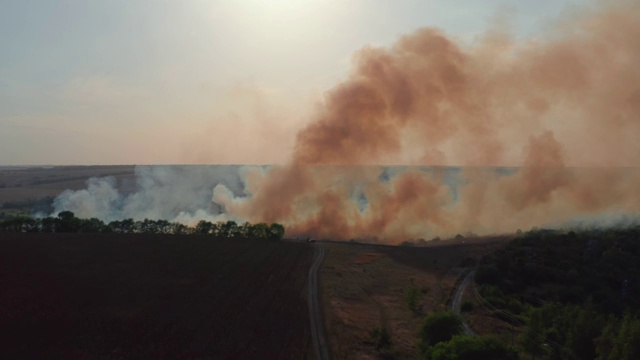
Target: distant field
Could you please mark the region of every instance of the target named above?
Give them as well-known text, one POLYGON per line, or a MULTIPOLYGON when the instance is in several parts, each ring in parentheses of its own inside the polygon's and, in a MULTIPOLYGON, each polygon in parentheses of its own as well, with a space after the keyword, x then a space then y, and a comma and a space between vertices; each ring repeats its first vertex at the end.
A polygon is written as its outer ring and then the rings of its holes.
POLYGON ((328 243, 326 256, 320 279, 325 311, 325 321, 334 359, 375 359, 380 357, 373 344, 371 333, 376 328, 387 328, 394 347, 385 356, 396 359, 418 359, 417 329, 427 314, 448 309, 448 300, 459 278, 469 266, 473 266, 474 260, 506 244, 508 237, 486 237, 472 239, 443 241, 430 243, 425 247, 401 247, 340 243, 328 243), (421 293, 414 312, 407 303, 407 292, 413 287, 421 293))
POLYGON ((78 190, 86 187, 86 181, 92 177, 115 176, 119 180, 134 179, 134 166, 128 165, 122 166, 66 166, 44 167, 0 167, 0 205, 9 202, 17 202, 37 199, 48 196, 56 196, 66 189, 78 190))
POLYGON ((310 339, 305 287, 306 276, 313 257, 313 249, 306 244, 237 239, 216 239, 200 236, 87 234, 5 234, 0 239, 0 348, 0 358, 167 359, 268 359, 273 358, 304 359, 309 357, 310 339))

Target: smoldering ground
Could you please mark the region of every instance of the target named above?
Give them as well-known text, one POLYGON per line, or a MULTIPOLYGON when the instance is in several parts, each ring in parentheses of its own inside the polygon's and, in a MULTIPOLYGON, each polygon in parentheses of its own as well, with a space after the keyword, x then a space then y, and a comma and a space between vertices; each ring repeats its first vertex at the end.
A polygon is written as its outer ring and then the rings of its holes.
MULTIPOLYGON (((458 41, 436 29, 425 28, 404 36, 389 48, 365 47, 355 54, 353 68, 348 78, 327 91, 311 124, 298 133, 289 164, 277 167, 241 169, 240 186, 208 180, 210 204, 201 203, 204 193, 185 186, 198 194, 197 206, 165 197, 158 201, 135 193, 124 198, 113 195, 111 203, 125 215, 172 216, 184 210, 185 220, 214 215, 254 222, 280 222, 287 226, 288 234, 340 238, 375 238, 393 242, 409 238, 446 236, 461 232, 494 233, 540 225, 590 219, 607 219, 618 213, 634 220, 640 209, 639 171, 640 155, 640 42, 640 1, 596 2, 549 26, 546 32, 534 39, 516 40, 504 26, 496 25, 470 44, 458 41), (137 201, 148 202, 162 210, 150 212, 137 201), (407 168, 384 168, 378 164, 407 164, 407 168), (457 165, 456 171, 446 167, 419 167, 423 165, 457 165), (510 171, 497 171, 494 166, 515 166, 510 171)), ((64 193, 57 201, 57 210, 79 208, 92 200, 67 201, 78 193, 64 193)))

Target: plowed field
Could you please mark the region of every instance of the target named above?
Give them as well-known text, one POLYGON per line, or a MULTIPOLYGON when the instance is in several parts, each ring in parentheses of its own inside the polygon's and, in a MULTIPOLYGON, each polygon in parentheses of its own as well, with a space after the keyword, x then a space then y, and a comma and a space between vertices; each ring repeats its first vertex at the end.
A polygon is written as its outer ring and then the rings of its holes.
POLYGON ((196 236, 96 234, 4 234, 0 235, 0 335, 0 358, 129 359, 273 359, 280 358, 297 359, 309 357, 310 341, 305 286, 307 273, 313 257, 313 249, 306 244, 239 239, 218 239, 196 236))

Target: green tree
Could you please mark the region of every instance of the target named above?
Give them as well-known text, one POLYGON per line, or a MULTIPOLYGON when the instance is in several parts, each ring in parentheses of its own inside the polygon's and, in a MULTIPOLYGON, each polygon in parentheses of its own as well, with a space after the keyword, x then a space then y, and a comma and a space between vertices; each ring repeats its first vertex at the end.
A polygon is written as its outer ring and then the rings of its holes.
POLYGON ((176 235, 182 235, 187 233, 188 232, 188 228, 186 225, 176 222, 172 223, 171 222, 169 233, 176 235))
POLYGON ((137 233, 152 234, 156 234, 160 233, 160 229, 158 226, 158 221, 152 220, 146 218, 142 221, 137 221, 135 224, 135 232, 137 233))
POLYGON ((566 342, 566 346, 577 358, 584 359, 593 359, 597 357, 595 340, 601 333, 602 329, 606 326, 606 322, 604 316, 598 313, 591 302, 587 302, 585 305, 572 307, 561 314, 567 318, 564 322, 570 324, 569 328, 565 330, 567 338, 566 342))
POLYGON ((536 356, 545 354, 544 341, 544 331, 545 329, 543 321, 543 309, 531 309, 530 315, 525 332, 520 336, 520 343, 523 349, 534 357, 536 356))
POLYGON ((52 217, 46 217, 42 219, 41 220, 41 231, 45 233, 52 233, 56 231, 56 219, 52 217))
POLYGON ((282 225, 277 223, 273 223, 269 226, 268 235, 269 239, 274 240, 280 240, 284 237, 285 231, 285 227, 282 225))
POLYGON ((23 232, 40 232, 41 227, 41 223, 40 219, 33 218, 29 217, 25 217, 23 222, 22 229, 23 232))
POLYGON ((432 360, 482 360, 486 359, 497 360, 518 360, 518 353, 514 348, 505 344, 497 338, 490 336, 477 337, 459 336, 455 336, 450 341, 438 343, 430 349, 425 357, 432 360))
POLYGON ((88 219, 79 219, 79 231, 86 233, 94 233, 101 232, 105 231, 106 226, 102 220, 95 218, 88 219))
POLYGON ((601 335, 597 340, 597 351, 598 355, 597 359, 602 360, 623 360, 640 359, 640 320, 627 312, 621 321, 614 320, 610 320, 603 330, 601 335))
POLYGON ((269 226, 265 223, 257 223, 259 224, 255 224, 250 227, 250 237, 253 238, 262 239, 266 239, 268 236, 269 230, 269 226))
POLYGON ((209 235, 211 234, 213 229, 213 224, 210 222, 205 220, 201 220, 196 224, 195 228, 195 232, 196 234, 205 235, 209 235))
POLYGON ((134 233, 135 231, 135 223, 133 219, 129 218, 121 221, 121 228, 123 233, 134 233))
POLYGON ((56 225, 56 232, 77 232, 80 228, 80 219, 76 218, 74 213, 70 211, 63 211, 58 214, 56 225))
POLYGON ((136 224, 133 219, 129 218, 130 219, 119 220, 115 220, 109 223, 107 227, 110 232, 121 233, 133 233, 136 229, 136 224))
POLYGON ((240 228, 235 221, 228 221, 221 224, 220 229, 220 236, 223 237, 236 237, 240 236, 240 228))
POLYGON ((39 222, 36 222, 35 219, 25 216, 19 216, 12 218, 8 219, 2 222, 2 227, 3 231, 14 232, 35 232, 39 231, 39 222))
POLYGON ((488 265, 484 264, 479 266, 475 274, 475 281, 479 284, 484 284, 497 285, 501 284, 503 275, 498 269, 496 265, 488 265))
POLYGON ((446 312, 438 312, 428 316, 420 327, 420 333, 419 346, 424 354, 432 346, 438 343, 451 340, 454 336, 462 334, 463 329, 460 317, 456 314, 447 310, 446 312))
POLYGON ((239 227, 240 236, 244 238, 250 238, 251 236, 252 223, 246 222, 239 227))
POLYGON ((157 220, 156 223, 157 228, 159 233, 163 234, 167 234, 171 233, 171 224, 169 221, 165 220, 157 220))
POLYGON ((597 358, 595 359, 602 360, 608 360, 612 352, 615 345, 616 339, 621 322, 614 316, 610 316, 607 322, 600 335, 596 340, 596 346, 597 358))

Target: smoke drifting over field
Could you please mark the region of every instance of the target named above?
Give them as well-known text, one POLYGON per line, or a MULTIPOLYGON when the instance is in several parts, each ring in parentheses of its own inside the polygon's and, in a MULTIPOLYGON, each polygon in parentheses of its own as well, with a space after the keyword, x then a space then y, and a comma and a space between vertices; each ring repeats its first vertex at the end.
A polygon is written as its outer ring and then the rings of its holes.
POLYGON ((239 194, 243 191, 238 171, 241 167, 235 166, 212 167, 208 166, 137 166, 135 170, 136 184, 117 184, 115 177, 89 179, 86 189, 77 191, 68 190, 59 195, 54 202, 55 213, 64 210, 71 210, 78 216, 84 218, 96 217, 108 221, 130 218, 138 220, 148 219, 163 219, 185 223, 194 223, 200 220, 214 221, 227 219, 220 212, 220 207, 210 201, 212 190, 216 184, 224 183, 226 187, 239 194))
POLYGON ((626 214, 625 221, 633 221, 640 212, 640 156, 640 41, 640 2, 615 0, 557 23, 545 36, 521 42, 513 40, 506 29, 492 29, 473 45, 463 45, 437 30, 426 28, 402 37, 390 48, 365 47, 355 55, 355 64, 350 77, 327 92, 314 121, 299 133, 289 165, 269 168, 242 168, 240 185, 218 180, 214 186, 212 204, 196 209, 185 199, 158 197, 145 184, 147 174, 141 174, 141 191, 124 198, 103 181, 91 183, 87 193, 64 193, 57 201, 57 210, 94 207, 96 214, 117 204, 121 216, 141 217, 141 213, 162 217, 183 207, 187 218, 220 216, 254 222, 281 222, 287 226, 289 235, 306 235, 337 238, 376 238, 391 241, 468 232, 490 233, 568 221, 607 221, 612 214, 626 214), (353 165, 398 164, 413 165, 406 168, 353 165), (107 203, 90 200, 98 193, 108 197, 107 203), (422 169, 419 165, 456 165, 462 168, 431 167, 422 169), (510 170, 490 168, 486 166, 518 166, 510 170), (162 210, 148 212, 145 201, 162 210))

